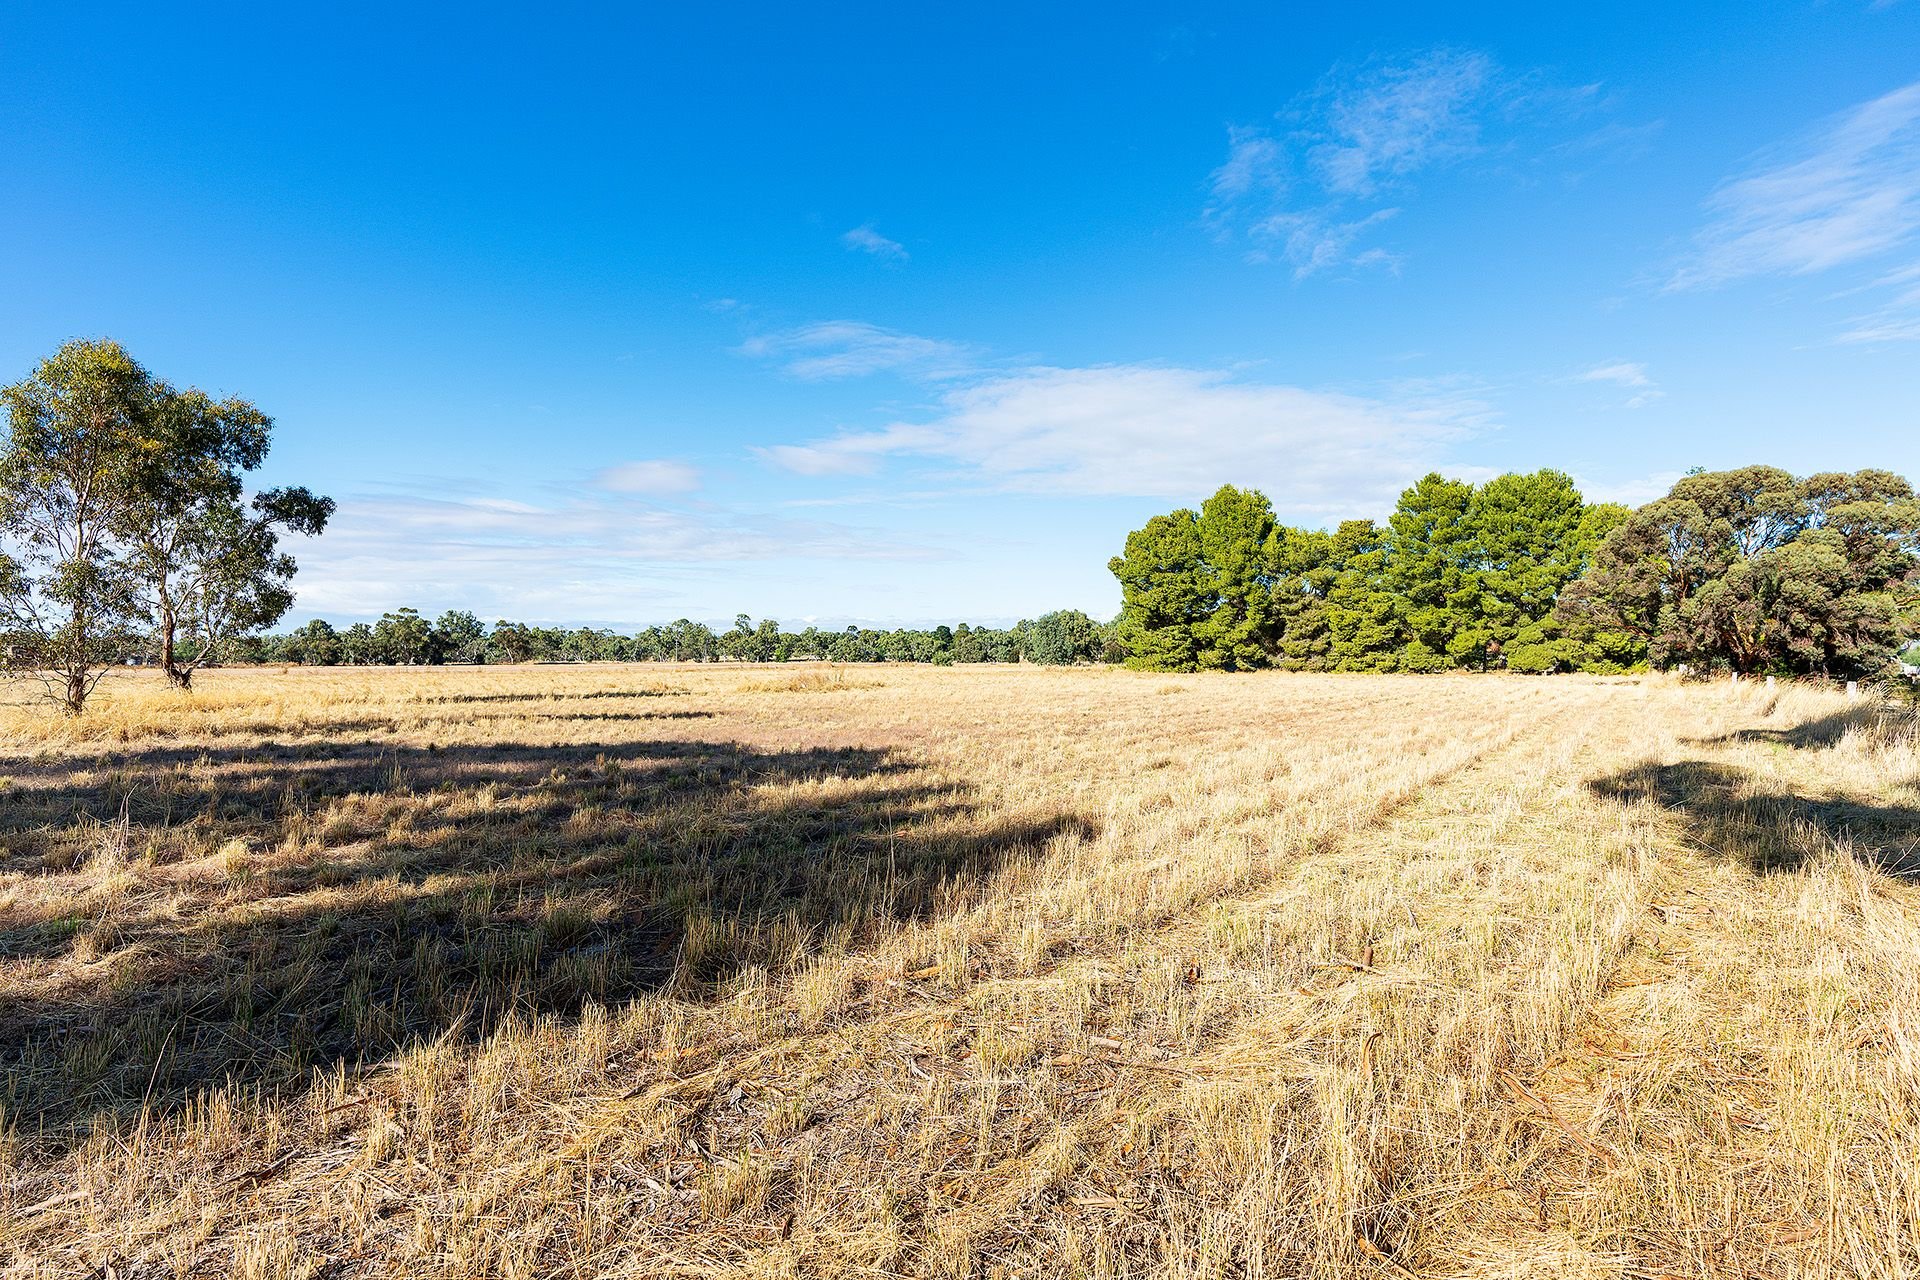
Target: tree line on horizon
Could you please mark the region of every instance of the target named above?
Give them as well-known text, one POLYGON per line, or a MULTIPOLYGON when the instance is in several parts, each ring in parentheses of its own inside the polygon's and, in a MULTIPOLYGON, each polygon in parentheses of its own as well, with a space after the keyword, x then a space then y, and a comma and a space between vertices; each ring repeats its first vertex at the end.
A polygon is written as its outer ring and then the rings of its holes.
POLYGON ((1920 507, 1907 480, 1881 469, 1797 477, 1776 467, 1751 467, 1686 475, 1662 498, 1641 507, 1585 502, 1571 478, 1555 470, 1503 475, 1477 486, 1431 473, 1403 493, 1387 524, 1352 519, 1329 531, 1282 526, 1261 492, 1225 485, 1196 510, 1183 509, 1149 519, 1110 563, 1124 598, 1114 637, 1130 667, 1163 671, 1282 669, 1378 672, 1477 670, 1618 672, 1645 666, 1789 675, 1862 676, 1888 670, 1908 633, 1920 560, 1920 507))
POLYGON ((777 621, 740 614, 725 632, 685 618, 625 635, 611 629, 546 627, 500 619, 490 628, 470 611, 450 610, 431 621, 412 608, 400 608, 375 621, 338 628, 318 618, 282 635, 248 636, 228 646, 229 661, 317 665, 422 665, 543 662, 746 661, 920 662, 933 664, 1026 662, 1052 666, 1122 659, 1112 640, 1112 628, 1077 610, 1060 610, 1001 629, 964 624, 918 629, 783 630, 777 621))

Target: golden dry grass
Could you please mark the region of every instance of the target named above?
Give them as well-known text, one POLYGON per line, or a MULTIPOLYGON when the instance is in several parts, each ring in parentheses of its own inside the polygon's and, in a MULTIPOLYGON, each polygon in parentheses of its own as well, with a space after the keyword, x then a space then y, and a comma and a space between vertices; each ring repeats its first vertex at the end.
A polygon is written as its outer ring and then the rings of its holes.
POLYGON ((0 709, 0 1275, 23 1276, 1687 1276, 1920 1276, 1920 888, 1920 748, 1906 723, 1830 692, 1621 679, 1145 676, 1111 670, 602 668, 213 672, 190 699, 128 676, 78 725, 21 705, 0 709))

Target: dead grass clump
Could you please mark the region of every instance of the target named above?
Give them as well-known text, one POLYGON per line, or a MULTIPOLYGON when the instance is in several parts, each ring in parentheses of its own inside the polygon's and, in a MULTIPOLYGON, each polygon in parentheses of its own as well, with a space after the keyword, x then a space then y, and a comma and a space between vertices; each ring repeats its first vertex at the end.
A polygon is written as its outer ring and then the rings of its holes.
POLYGON ((743 681, 735 686, 735 691, 742 693, 799 693, 844 692, 880 687, 882 682, 874 679, 849 676, 845 667, 830 666, 804 669, 796 673, 785 673, 743 681))

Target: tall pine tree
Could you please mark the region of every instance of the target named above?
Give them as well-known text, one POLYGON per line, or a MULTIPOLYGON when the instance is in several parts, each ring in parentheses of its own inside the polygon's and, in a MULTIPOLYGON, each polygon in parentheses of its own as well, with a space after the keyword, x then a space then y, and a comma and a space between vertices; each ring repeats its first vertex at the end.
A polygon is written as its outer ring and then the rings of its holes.
POLYGON ((1208 600, 1208 614, 1195 624, 1196 664, 1203 670, 1250 670, 1269 665, 1277 634, 1278 607, 1273 594, 1272 545, 1275 523, 1269 500, 1258 490, 1241 490, 1227 484, 1204 503, 1196 526, 1202 563, 1201 578, 1208 600))
POLYGON ((1473 540, 1469 514, 1476 494, 1470 484, 1430 473, 1403 493, 1391 518, 1382 588, 1394 597, 1401 621, 1402 645, 1397 664, 1401 669, 1416 671, 1440 670, 1454 664, 1457 635, 1465 621, 1460 597, 1469 590, 1473 540))
POLYGON ((1122 585, 1123 607, 1116 636, 1128 652, 1127 664, 1138 669, 1156 671, 1189 671, 1195 669, 1202 642, 1196 631, 1210 613, 1211 595, 1203 562, 1197 516, 1188 508, 1151 518, 1143 528, 1128 535, 1123 556, 1113 558, 1108 566, 1122 585))

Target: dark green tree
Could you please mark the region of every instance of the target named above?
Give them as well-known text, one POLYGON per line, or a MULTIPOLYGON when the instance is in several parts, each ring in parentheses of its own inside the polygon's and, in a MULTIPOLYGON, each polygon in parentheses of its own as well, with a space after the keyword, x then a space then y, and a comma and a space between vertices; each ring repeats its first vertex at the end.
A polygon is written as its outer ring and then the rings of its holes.
POLYGON ((1079 662, 1092 660, 1097 656, 1100 640, 1100 626, 1085 613, 1075 610, 1061 610, 1046 614, 1032 621, 1028 633, 1028 659, 1040 665, 1072 665, 1079 662))
POLYGON ((430 624, 412 607, 404 607, 384 614, 372 629, 372 640, 376 661, 397 665, 422 665, 440 661, 441 652, 430 624))
POLYGON ((1369 521, 1343 522, 1344 545, 1339 548, 1339 570, 1328 588, 1326 612, 1329 662, 1335 670, 1387 672, 1399 670, 1406 646, 1402 604, 1386 580, 1389 536, 1369 521))
POLYGON ((341 642, 333 627, 323 619, 314 619, 288 635, 283 650, 286 660, 314 666, 330 666, 341 662, 341 642))
POLYGON ((490 640, 485 626, 471 611, 447 610, 435 622, 432 629, 434 646, 443 656, 444 661, 466 664, 484 663, 490 640))
POLYGON ((1378 542, 1378 531, 1371 521, 1344 521, 1335 532, 1277 527, 1270 541, 1269 560, 1272 567, 1276 622, 1279 631, 1278 664, 1291 670, 1326 670, 1333 666, 1329 598, 1351 557, 1371 548, 1378 542))
POLYGON ((1632 515, 1630 509, 1618 503, 1590 504, 1584 507, 1572 544, 1580 551, 1579 567, 1547 613, 1520 626, 1503 650, 1508 668, 1517 672, 1537 674, 1555 671, 1621 672, 1645 662, 1648 653, 1643 639, 1617 627, 1609 628, 1588 617, 1572 622, 1558 604, 1589 569, 1601 542, 1632 515))
POLYGON ((1270 503, 1263 492, 1226 485, 1204 502, 1195 527, 1199 546, 1201 588, 1205 613, 1193 622, 1194 662, 1202 670, 1251 670, 1269 665, 1278 635, 1279 617, 1273 591, 1272 539, 1276 525, 1270 503))
POLYGON ((1547 468, 1530 474, 1508 473, 1476 489, 1467 516, 1469 541, 1461 585, 1451 597, 1457 619, 1449 655, 1485 669, 1506 656, 1523 635, 1532 637, 1551 615, 1562 589, 1583 571, 1594 547, 1594 531, 1604 519, 1589 520, 1583 498, 1569 475, 1547 468))
POLYGON ((1194 671, 1202 645, 1199 629, 1210 615, 1212 601, 1195 512, 1183 509, 1151 518, 1143 528, 1127 535, 1124 555, 1113 558, 1108 567, 1121 583, 1123 606, 1116 634, 1128 653, 1127 664, 1137 669, 1159 671, 1194 671))
POLYGON ((1430 473, 1402 494, 1389 523, 1381 576, 1358 611, 1366 617, 1367 647, 1402 642, 1395 666, 1406 671, 1434 671, 1454 665, 1463 650, 1476 647, 1476 641, 1460 636, 1470 616, 1468 602, 1476 591, 1473 579, 1474 533, 1469 513, 1476 496, 1472 485, 1430 473), (1389 639, 1390 624, 1380 602, 1382 595, 1393 598, 1399 634, 1389 639))

